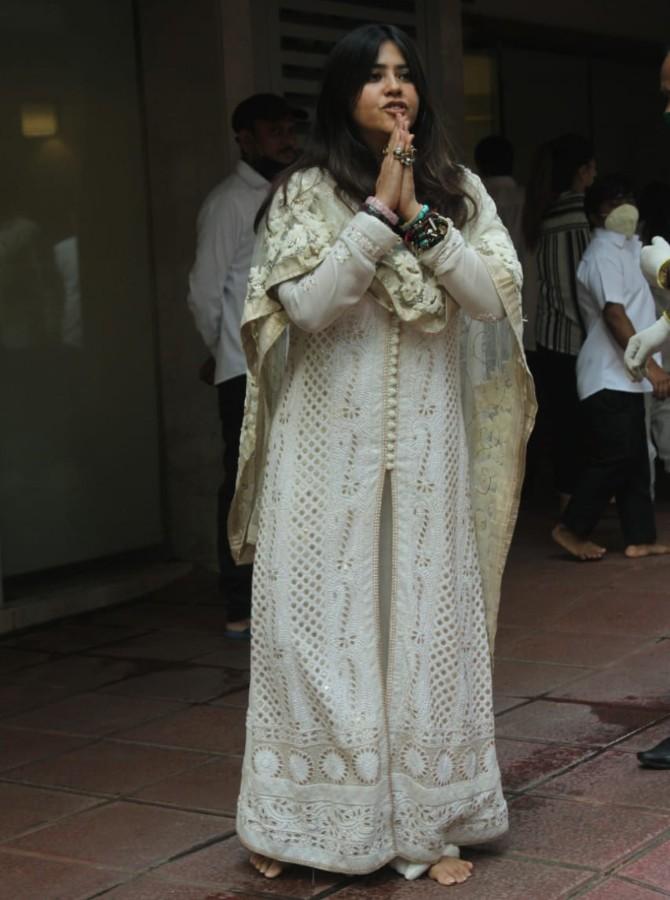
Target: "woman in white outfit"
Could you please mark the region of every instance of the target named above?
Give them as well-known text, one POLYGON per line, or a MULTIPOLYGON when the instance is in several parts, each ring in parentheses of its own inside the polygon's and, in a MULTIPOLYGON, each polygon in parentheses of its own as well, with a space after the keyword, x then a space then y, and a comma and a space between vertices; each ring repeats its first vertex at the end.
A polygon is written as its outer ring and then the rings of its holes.
POLYGON ((229 523, 231 543, 239 561, 254 558, 252 670, 245 756, 237 828, 256 868, 273 878, 290 862, 348 874, 368 873, 388 863, 411 879, 425 872, 444 885, 465 881, 472 865, 459 859, 458 846, 490 840, 507 830, 507 817, 494 746, 490 660, 502 569, 514 522, 525 446, 535 406, 521 346, 520 269, 511 242, 478 178, 451 161, 448 143, 432 110, 417 51, 407 36, 391 26, 363 26, 342 39, 329 56, 310 146, 276 187, 261 223, 241 329, 250 373, 236 497, 229 523))

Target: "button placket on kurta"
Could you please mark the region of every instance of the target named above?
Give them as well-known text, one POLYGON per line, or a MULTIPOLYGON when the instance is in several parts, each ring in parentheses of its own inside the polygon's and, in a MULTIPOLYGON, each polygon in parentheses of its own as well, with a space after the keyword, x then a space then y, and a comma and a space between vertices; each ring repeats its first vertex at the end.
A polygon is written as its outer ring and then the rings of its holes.
POLYGON ((394 469, 396 442, 398 367, 400 332, 400 320, 394 315, 391 326, 388 369, 388 377, 386 397, 385 463, 386 472, 394 469))

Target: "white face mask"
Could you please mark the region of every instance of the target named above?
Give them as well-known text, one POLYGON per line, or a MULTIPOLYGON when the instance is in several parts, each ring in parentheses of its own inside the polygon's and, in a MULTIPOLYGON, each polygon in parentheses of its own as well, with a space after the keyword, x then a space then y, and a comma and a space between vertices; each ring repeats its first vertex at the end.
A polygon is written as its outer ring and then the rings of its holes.
POLYGON ((639 214, 638 210, 633 204, 625 203, 615 208, 604 220, 604 227, 608 230, 630 237, 635 234, 639 219, 639 214))

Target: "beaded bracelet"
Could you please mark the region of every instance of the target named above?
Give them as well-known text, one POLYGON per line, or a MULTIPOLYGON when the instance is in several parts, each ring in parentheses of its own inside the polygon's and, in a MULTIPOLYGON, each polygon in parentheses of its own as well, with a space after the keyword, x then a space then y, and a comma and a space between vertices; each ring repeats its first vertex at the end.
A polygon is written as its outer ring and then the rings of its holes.
POLYGON ((395 227, 399 222, 399 216, 394 212, 384 203, 375 196, 372 195, 367 197, 364 202, 364 206, 371 207, 377 211, 395 227))
POLYGON ((405 233, 404 240, 413 252, 418 253, 431 249, 443 240, 449 232, 450 226, 450 221, 435 211, 431 211, 405 233))
POLYGON ((417 214, 409 221, 401 225, 401 232, 406 233, 417 225, 427 216, 430 211, 430 208, 428 204, 423 204, 417 214))

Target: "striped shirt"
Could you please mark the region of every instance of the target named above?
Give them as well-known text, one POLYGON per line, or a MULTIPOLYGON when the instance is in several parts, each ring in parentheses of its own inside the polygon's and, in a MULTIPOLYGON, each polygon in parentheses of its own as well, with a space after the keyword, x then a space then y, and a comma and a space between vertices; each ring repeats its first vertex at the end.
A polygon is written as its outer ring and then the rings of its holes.
POLYGON ((551 350, 576 356, 585 338, 585 330, 579 309, 576 273, 579 262, 590 240, 590 228, 584 209, 584 195, 569 191, 560 195, 543 219, 537 253, 537 266, 539 281, 539 293, 536 326, 536 338, 539 345, 551 350))

